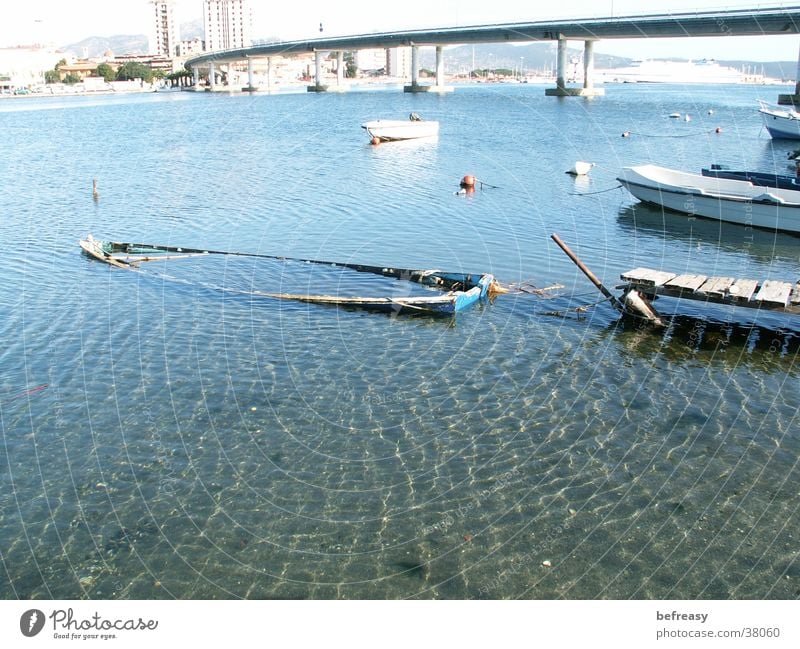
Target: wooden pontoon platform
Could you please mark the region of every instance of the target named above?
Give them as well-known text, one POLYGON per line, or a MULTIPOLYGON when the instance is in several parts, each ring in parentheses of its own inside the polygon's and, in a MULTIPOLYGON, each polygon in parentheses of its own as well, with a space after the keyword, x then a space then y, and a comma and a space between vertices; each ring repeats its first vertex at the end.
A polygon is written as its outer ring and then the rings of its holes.
POLYGON ((624 290, 626 296, 632 291, 637 291, 642 298, 649 299, 659 296, 687 299, 800 315, 800 281, 794 283, 786 281, 742 279, 730 277, 707 276, 698 274, 679 274, 645 268, 636 268, 620 275, 625 284, 618 287, 624 290))

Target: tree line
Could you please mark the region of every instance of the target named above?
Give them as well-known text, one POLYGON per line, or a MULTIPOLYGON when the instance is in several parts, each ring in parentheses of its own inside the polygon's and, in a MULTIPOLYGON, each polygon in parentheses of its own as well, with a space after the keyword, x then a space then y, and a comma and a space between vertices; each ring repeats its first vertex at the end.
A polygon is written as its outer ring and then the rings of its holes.
MULTIPOLYGON (((141 79, 146 83, 151 83, 154 78, 163 78, 164 74, 162 70, 154 70, 142 63, 136 62, 127 62, 115 69, 109 63, 100 63, 94 71, 94 76, 103 78, 106 82, 117 81, 125 81, 137 79, 141 79)), ((45 83, 61 83, 60 67, 67 64, 66 59, 61 59, 53 69, 45 72, 45 83)), ((67 84, 74 84, 80 82, 81 78, 73 73, 68 73, 62 81, 67 84)))

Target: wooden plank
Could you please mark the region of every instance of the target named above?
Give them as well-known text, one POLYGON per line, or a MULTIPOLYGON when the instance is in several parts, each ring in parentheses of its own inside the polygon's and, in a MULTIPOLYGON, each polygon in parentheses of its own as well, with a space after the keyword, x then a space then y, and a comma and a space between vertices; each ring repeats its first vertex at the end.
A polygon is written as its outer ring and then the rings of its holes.
POLYGON ((730 277, 709 277, 697 290, 697 292, 716 297, 725 297, 730 286, 734 283, 735 279, 730 277))
POLYGON ((758 282, 756 280, 744 279, 736 279, 734 283, 729 287, 728 292, 731 298, 735 301, 741 301, 745 302, 750 301, 758 286, 758 282))
POLYGON ((707 277, 703 275, 685 274, 677 276, 665 283, 665 286, 677 288, 689 291, 695 291, 706 281, 707 277))
POLYGON ((660 286, 677 276, 673 273, 645 268, 636 268, 621 275, 621 279, 638 285, 647 286, 660 286))
POLYGON ((787 307, 792 290, 794 287, 790 282, 782 282, 771 280, 765 280, 754 299, 757 301, 772 303, 787 307))

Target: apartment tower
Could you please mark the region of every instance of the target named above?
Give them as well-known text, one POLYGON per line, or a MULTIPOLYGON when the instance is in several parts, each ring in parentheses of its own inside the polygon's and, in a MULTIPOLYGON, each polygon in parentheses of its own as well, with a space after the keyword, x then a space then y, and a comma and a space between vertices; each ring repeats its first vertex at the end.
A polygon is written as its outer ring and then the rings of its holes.
POLYGON ((206 50, 208 51, 248 47, 251 43, 252 19, 252 11, 249 0, 203 0, 203 10, 206 50))
POLYGON ((149 54, 165 56, 171 58, 177 56, 180 39, 178 26, 175 19, 173 0, 150 0, 153 7, 149 38, 149 54))

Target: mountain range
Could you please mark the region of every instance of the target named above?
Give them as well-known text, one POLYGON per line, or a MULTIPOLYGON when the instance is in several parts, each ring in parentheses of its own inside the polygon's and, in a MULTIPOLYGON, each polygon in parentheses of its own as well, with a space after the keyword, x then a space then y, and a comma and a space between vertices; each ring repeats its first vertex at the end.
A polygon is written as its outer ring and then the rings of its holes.
MULTIPOLYGON (((458 68, 466 70, 487 68, 532 71, 550 71, 556 68, 556 43, 538 42, 525 45, 515 45, 506 43, 465 45, 444 49, 445 64, 448 71, 458 68)), ((143 35, 117 35, 109 37, 92 37, 61 47, 63 51, 77 57, 99 57, 110 51, 117 55, 147 54, 148 50, 148 38, 143 35)), ((794 79, 796 61, 777 61, 760 63, 744 60, 719 60, 719 64, 739 69, 744 69, 778 79, 794 79)), ((633 59, 605 54, 595 49, 595 68, 616 68, 630 65, 633 59)), ((204 36, 202 18, 181 24, 181 39, 188 40, 204 36)), ((420 52, 421 67, 431 68, 435 67, 435 55, 431 48, 423 48, 420 52)), ((575 63, 582 60, 583 49, 568 48, 567 57, 575 63)))

